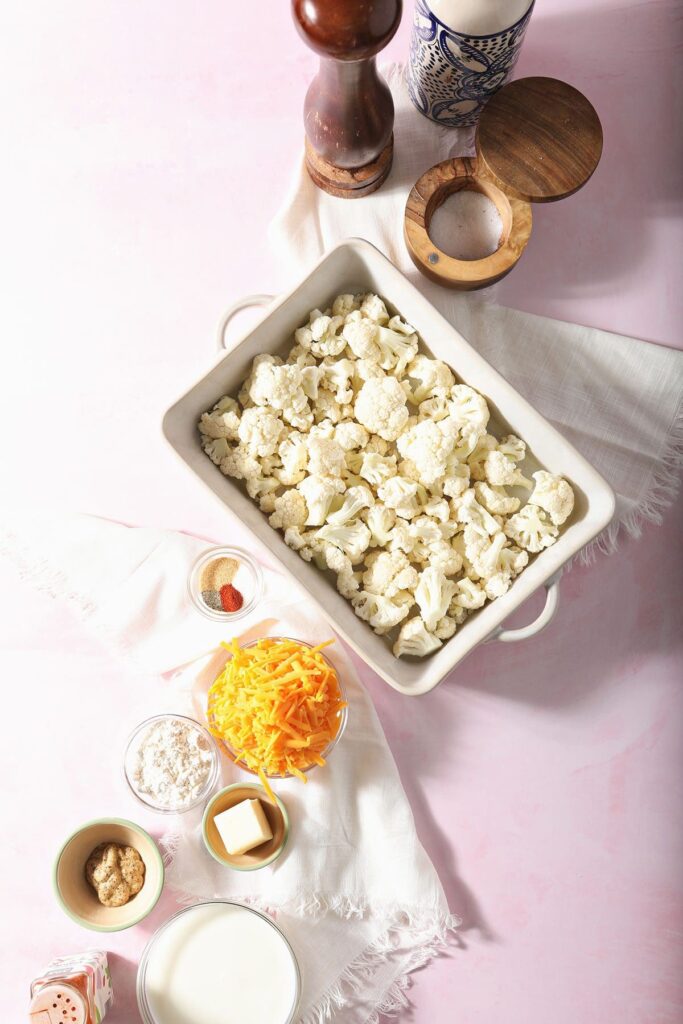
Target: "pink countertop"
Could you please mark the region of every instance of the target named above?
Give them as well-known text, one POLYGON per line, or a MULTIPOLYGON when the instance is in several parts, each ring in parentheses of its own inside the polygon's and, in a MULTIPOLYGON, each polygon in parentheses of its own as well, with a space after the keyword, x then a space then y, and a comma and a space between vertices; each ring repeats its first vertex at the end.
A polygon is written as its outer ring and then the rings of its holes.
MULTIPOLYGON (((224 540, 226 518, 160 444, 159 412, 209 365, 217 316, 230 301, 247 292, 269 290, 277 274, 264 235, 301 144, 300 107, 315 62, 295 35, 284 0, 248 5, 73 0, 66 6, 37 1, 5 12, 0 50, 3 97, 3 366, 1 414, 3 494, 45 505, 59 504, 131 523, 162 525, 224 540)), ((451 953, 415 975, 405 1024, 672 1024, 683 1020, 681 764, 683 713, 681 514, 672 509, 663 526, 623 541, 619 553, 564 577, 561 613, 542 636, 519 645, 481 647, 434 694, 410 703, 358 665, 375 700, 426 846, 463 925, 451 953)), ((606 149, 599 171, 581 194, 535 213, 533 245, 498 294, 506 304, 683 348, 679 152, 681 114, 674 0, 538 0, 518 71, 563 76, 587 93, 604 119, 606 149)), ((88 817, 120 813, 160 831, 159 821, 140 812, 118 778, 120 741, 131 718, 163 699, 162 683, 150 679, 146 691, 83 632, 63 609, 24 586, 6 566, 0 573, 0 664, 7 702, 2 722, 4 934, 0 979, 6 1021, 22 1021, 27 984, 51 956, 92 945, 92 938, 64 917, 53 901, 48 877, 52 856, 63 835, 88 817)), ((173 907, 167 895, 149 920, 133 931, 108 937, 118 1002, 111 1024, 136 1024, 133 991, 136 958, 148 936, 173 907)), ((409 16, 386 56, 405 57, 409 16)))

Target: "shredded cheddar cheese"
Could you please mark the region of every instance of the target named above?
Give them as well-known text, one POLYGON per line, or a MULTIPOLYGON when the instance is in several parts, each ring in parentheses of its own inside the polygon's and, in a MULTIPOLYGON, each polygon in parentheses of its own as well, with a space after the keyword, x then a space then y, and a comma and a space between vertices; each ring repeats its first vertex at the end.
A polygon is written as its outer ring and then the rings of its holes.
POLYGON ((252 646, 241 648, 236 640, 223 645, 233 655, 208 692, 208 717, 210 732, 229 746, 236 761, 258 775, 269 797, 274 799, 267 777, 293 775, 306 782, 305 770, 315 764, 324 765, 323 753, 339 730, 342 710, 346 705, 342 698, 336 673, 320 652, 334 640, 312 647, 287 639, 264 638, 252 646))

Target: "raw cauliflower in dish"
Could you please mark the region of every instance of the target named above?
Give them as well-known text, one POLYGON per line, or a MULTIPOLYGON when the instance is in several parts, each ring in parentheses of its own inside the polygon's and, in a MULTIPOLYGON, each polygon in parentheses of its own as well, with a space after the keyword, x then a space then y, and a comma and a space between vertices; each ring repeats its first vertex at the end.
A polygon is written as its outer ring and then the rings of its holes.
POLYGON ((377 634, 389 637, 396 657, 424 657, 439 649, 475 610, 505 594, 532 557, 554 543, 574 507, 574 491, 565 479, 544 470, 525 476, 526 443, 512 434, 500 439, 488 432, 489 410, 484 397, 457 378, 449 366, 419 350, 418 333, 375 294, 340 294, 328 310, 312 310, 307 323, 296 330, 287 359, 265 354, 256 357, 236 399, 225 395, 199 421, 202 448, 224 474, 245 482, 247 492, 299 556, 336 576, 338 590, 377 634))

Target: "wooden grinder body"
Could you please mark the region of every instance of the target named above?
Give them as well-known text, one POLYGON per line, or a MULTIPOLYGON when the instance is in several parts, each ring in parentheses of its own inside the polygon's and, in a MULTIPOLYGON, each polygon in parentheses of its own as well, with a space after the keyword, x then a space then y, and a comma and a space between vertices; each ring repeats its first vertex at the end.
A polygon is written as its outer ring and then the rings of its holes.
POLYGON ((304 107, 307 168, 315 184, 334 195, 353 198, 368 194, 380 186, 389 173, 393 154, 393 130, 394 108, 390 90, 376 70, 376 55, 389 42, 400 22, 402 0, 343 0, 292 0, 293 16, 298 30, 306 42, 320 57, 320 67, 307 92, 304 107))

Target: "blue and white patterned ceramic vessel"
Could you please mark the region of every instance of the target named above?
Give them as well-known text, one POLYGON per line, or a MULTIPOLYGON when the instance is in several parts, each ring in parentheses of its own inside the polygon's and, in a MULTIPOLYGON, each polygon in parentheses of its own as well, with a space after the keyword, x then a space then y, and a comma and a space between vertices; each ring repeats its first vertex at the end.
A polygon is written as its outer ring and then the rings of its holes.
POLYGON ((533 0, 526 12, 515 24, 501 31, 485 35, 464 35, 444 24, 432 11, 427 0, 416 0, 409 58, 408 85, 411 100, 418 110, 428 118, 444 126, 464 127, 475 125, 488 98, 508 80, 516 63, 534 4, 533 0))

